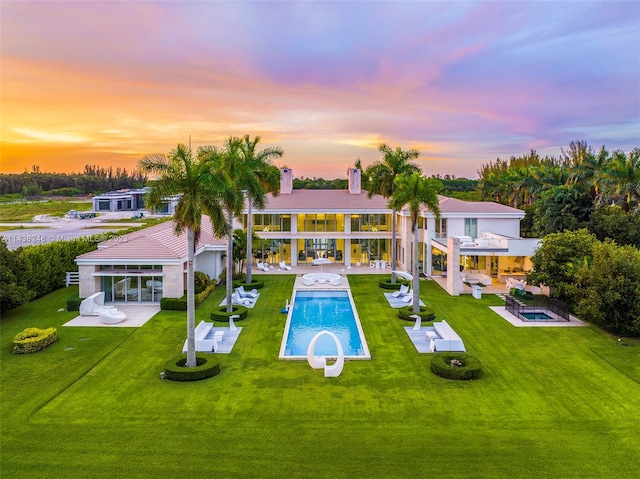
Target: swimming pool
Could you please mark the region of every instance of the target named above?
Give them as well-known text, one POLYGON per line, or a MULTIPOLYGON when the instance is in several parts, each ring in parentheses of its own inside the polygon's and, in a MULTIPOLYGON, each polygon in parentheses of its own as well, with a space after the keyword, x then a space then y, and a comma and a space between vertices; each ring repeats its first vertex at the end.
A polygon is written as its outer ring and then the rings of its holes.
POLYGON ((546 313, 542 312, 524 312, 520 314, 528 321, 553 321, 552 317, 546 313))
MULTIPOLYGON (((294 294, 288 315, 279 356, 282 359, 306 359, 309 345, 314 336, 320 331, 329 330, 337 336, 343 348, 345 359, 371 359, 368 348, 350 291, 296 291, 294 294)), ((335 357, 338 349, 332 339, 327 336, 322 336, 317 342, 314 353, 317 356, 335 357)))

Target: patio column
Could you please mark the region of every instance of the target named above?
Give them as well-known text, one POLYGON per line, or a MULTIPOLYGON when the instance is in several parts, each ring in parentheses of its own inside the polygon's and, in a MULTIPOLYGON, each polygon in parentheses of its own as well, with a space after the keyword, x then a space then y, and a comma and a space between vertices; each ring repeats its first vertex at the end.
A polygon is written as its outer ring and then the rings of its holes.
POLYGON ((457 238, 449 237, 447 241, 447 292, 454 297, 460 295, 462 287, 461 286, 461 281, 459 264, 460 256, 460 242, 457 238))

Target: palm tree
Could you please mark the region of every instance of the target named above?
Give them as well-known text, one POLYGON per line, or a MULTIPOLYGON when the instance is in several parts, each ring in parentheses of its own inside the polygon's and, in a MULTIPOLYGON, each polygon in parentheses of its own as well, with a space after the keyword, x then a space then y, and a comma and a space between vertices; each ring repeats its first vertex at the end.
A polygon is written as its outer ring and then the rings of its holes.
POLYGON ((441 182, 433 178, 426 178, 420 173, 415 172, 410 175, 399 175, 394 182, 395 187, 393 196, 389 204, 391 208, 400 210, 407 206, 409 207, 410 217, 412 229, 414 235, 413 242, 412 272, 413 278, 413 299, 412 304, 414 313, 420 313, 419 295, 418 244, 418 226, 417 224, 422 205, 426 206, 432 212, 436 215, 436 219, 439 219, 440 214, 438 193, 442 186, 441 182))
POLYGON ((633 201, 640 201, 640 148, 635 148, 626 155, 624 152, 618 150, 613 152, 611 161, 610 161, 602 174, 604 183, 609 196, 616 198, 624 202, 623 209, 630 212, 633 201))
MULTIPOLYGON (((226 283, 227 311, 232 311, 233 251, 233 242, 232 225, 233 217, 241 215, 245 194, 249 205, 248 212, 249 223, 252 215, 251 205, 261 208, 265 207, 267 191, 278 195, 280 183, 280 173, 278 168, 271 164, 271 158, 283 156, 283 151, 279 148, 269 148, 256 152, 255 148, 261 137, 251 140, 248 134, 242 138, 230 137, 226 140, 222 150, 211 146, 199 148, 199 155, 206 157, 210 155, 219 159, 220 166, 230 180, 232 187, 223 200, 227 214, 228 229, 227 244, 227 273, 226 283)), ((251 282, 250 268, 252 247, 251 243, 252 231, 248 231, 247 252, 248 275, 245 282, 251 282)))
MULTIPOLYGON (((396 189, 395 180, 399 175, 409 175, 415 173, 421 173, 420 167, 410 160, 418 158, 419 152, 413 149, 404 152, 399 146, 395 150, 386 144, 381 144, 378 149, 383 155, 383 159, 372 163, 363 174, 369 183, 368 196, 370 199, 376 194, 380 195, 386 199, 392 198, 396 189)), ((392 275, 391 282, 396 283, 396 276, 393 271, 396 266, 396 235, 397 237, 396 227, 397 211, 395 207, 392 207, 392 243, 391 247, 392 257, 392 275)))
POLYGON ((233 293, 233 217, 241 214, 243 203, 243 192, 238 189, 235 179, 229 173, 235 171, 234 169, 237 162, 239 142, 236 138, 230 138, 225 143, 224 147, 220 148, 213 146, 203 146, 198 149, 198 158, 202 161, 210 162, 216 165, 216 169, 222 172, 229 182, 229 188, 225 192, 221 200, 225 214, 225 219, 227 243, 226 260, 226 309, 228 313, 233 311, 232 297, 233 293))
POLYGON ((236 177, 238 187, 246 191, 247 201, 247 264, 246 283, 252 283, 252 241, 253 237, 252 224, 252 206, 263 210, 266 200, 266 193, 271 193, 275 196, 279 195, 280 185, 280 170, 272 164, 272 159, 282 157, 284 152, 280 147, 266 148, 256 152, 256 147, 261 138, 257 135, 252 141, 249 135, 245 135, 239 145, 239 164, 240 170, 236 177))
POLYGON ((186 230, 188 247, 187 258, 187 367, 196 367, 194 330, 195 326, 195 285, 193 264, 195 253, 195 246, 200 236, 202 213, 209 214, 214 232, 218 237, 228 234, 221 199, 230 186, 228 179, 224 173, 215 169, 215 165, 209 159, 205 161, 198 158, 194 158, 190 147, 180 144, 175 149, 171 150, 168 156, 161 154, 146 155, 138 164, 142 171, 157 176, 157 179, 149 181, 150 189, 145 198, 146 205, 153 210, 158 209, 167 196, 180 195, 173 217, 174 232, 177 236, 186 230))

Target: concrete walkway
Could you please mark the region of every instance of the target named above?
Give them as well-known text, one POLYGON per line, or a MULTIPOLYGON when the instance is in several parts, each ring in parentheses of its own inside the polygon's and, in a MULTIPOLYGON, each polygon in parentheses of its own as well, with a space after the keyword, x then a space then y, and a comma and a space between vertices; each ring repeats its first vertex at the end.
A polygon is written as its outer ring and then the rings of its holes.
POLYGON ((122 305, 109 303, 127 314, 127 319, 120 323, 112 324, 104 324, 98 316, 83 316, 81 315, 66 323, 62 326, 102 327, 141 327, 156 314, 161 310, 159 304, 149 305, 122 305))

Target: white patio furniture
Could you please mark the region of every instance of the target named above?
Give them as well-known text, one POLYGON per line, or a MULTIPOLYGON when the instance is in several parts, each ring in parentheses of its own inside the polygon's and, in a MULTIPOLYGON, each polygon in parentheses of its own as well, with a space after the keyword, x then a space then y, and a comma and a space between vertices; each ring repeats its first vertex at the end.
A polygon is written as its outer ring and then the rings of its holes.
POLYGON ((412 305, 413 295, 412 289, 410 289, 405 296, 401 298, 401 301, 412 305))
POLYGON ((391 295, 396 298, 401 297, 407 295, 409 291, 409 287, 406 285, 402 284, 400 287, 400 289, 392 293, 391 295))
POLYGON ((246 291, 243 286, 239 286, 235 291, 239 296, 241 298, 256 298, 260 295, 259 294, 256 289, 254 289, 250 291, 246 291))
POLYGON ((80 315, 87 316, 99 316, 99 309, 104 306, 105 292, 99 292, 91 295, 84 299, 81 303, 79 309, 80 315))
POLYGON ((292 267, 288 265, 283 261, 282 260, 279 264, 279 269, 282 271, 287 271, 292 269, 292 267))
POLYGON ((107 324, 116 324, 124 321, 127 317, 126 313, 117 309, 116 307, 108 307, 100 307, 98 310, 98 315, 102 323, 107 324))

